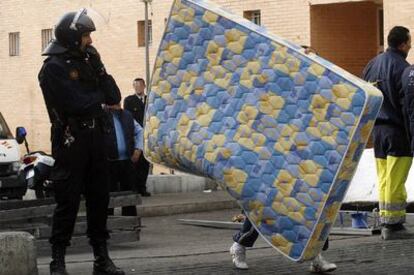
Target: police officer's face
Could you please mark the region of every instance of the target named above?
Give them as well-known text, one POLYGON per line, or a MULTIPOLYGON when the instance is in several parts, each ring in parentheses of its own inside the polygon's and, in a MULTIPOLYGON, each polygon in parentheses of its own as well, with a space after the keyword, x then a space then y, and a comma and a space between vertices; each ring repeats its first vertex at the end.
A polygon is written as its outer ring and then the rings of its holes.
POLYGON ((146 87, 144 82, 140 80, 141 81, 134 81, 133 84, 134 89, 136 94, 140 96, 144 95, 145 87, 146 87))
POLYGON ((89 32, 87 32, 83 34, 81 40, 81 45, 80 47, 81 51, 85 51, 87 47, 87 46, 91 45, 93 41, 92 42, 91 33, 89 32))

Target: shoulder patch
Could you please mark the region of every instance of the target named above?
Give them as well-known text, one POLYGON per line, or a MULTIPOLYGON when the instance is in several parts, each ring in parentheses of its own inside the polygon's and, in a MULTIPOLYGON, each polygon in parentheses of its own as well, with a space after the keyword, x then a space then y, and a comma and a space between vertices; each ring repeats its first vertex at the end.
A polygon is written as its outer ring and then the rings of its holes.
POLYGON ((69 78, 72 80, 78 80, 79 78, 79 74, 78 70, 74 69, 70 70, 69 74, 69 78))

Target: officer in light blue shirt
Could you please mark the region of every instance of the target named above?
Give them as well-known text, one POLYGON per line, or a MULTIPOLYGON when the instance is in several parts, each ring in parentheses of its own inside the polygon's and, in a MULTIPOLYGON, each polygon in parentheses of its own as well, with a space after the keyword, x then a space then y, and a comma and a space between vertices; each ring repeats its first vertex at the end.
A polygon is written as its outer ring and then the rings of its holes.
MULTIPOLYGON (((115 129, 116 138, 118 153, 118 160, 124 160, 131 159, 135 163, 134 159, 139 158, 139 155, 134 157, 134 154, 141 154, 143 147, 143 128, 133 119, 134 127, 134 151, 132 156, 129 156, 128 150, 127 148, 125 135, 124 130, 122 126, 121 116, 118 111, 112 111, 112 116, 115 129)), ((129 112, 121 109, 120 112, 129 112)))
MULTIPOLYGON (((143 147, 143 129, 134 119, 130 112, 121 108, 119 104, 107 107, 108 111, 110 127, 107 127, 110 129, 106 135, 106 147, 109 164, 111 188, 111 191, 127 191, 131 190, 138 192, 136 184, 137 182, 137 175, 133 165, 138 161, 142 153, 143 147)), ((122 215, 127 216, 136 216, 136 206, 128 206, 122 208, 122 215)), ((109 215, 113 214, 113 209, 109 209, 108 212, 109 215)))

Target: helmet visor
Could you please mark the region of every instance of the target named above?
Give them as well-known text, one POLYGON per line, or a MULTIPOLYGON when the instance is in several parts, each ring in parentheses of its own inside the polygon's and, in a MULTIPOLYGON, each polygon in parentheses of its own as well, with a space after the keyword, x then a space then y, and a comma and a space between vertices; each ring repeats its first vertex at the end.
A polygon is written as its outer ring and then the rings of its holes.
POLYGON ((87 8, 83 8, 77 12, 72 21, 69 28, 75 31, 85 32, 89 32, 94 31, 96 30, 95 26, 92 20, 87 14, 87 8))

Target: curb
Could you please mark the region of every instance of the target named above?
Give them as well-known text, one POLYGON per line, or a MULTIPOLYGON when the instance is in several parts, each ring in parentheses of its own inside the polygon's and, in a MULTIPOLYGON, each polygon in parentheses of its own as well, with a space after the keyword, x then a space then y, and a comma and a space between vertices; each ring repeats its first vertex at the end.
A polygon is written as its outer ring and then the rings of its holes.
POLYGON ((141 217, 150 217, 170 215, 187 213, 204 212, 218 210, 226 209, 230 209, 238 207, 237 202, 235 201, 215 201, 214 203, 208 202, 202 202, 186 203, 166 205, 153 205, 141 206, 143 205, 137 207, 138 212, 141 217))
POLYGON ((239 207, 235 199, 234 199, 225 191, 214 191, 210 192, 197 192, 187 193, 165 194, 159 194, 152 197, 146 197, 142 198, 143 203, 137 206, 138 214, 142 217, 150 217, 161 216, 185 213, 203 212, 216 210, 237 208, 239 207))

